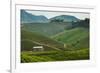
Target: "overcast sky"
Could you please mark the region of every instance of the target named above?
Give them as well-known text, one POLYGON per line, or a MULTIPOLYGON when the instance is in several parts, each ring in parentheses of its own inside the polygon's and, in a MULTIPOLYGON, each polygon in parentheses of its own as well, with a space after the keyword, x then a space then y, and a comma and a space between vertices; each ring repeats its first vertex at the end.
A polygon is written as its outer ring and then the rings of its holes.
POLYGON ((90 18, 90 14, 89 13, 85 13, 73 12, 57 12, 45 11, 38 11, 30 10, 26 10, 27 12, 32 14, 35 15, 43 15, 47 17, 48 19, 56 16, 63 15, 71 15, 76 17, 80 19, 90 18))

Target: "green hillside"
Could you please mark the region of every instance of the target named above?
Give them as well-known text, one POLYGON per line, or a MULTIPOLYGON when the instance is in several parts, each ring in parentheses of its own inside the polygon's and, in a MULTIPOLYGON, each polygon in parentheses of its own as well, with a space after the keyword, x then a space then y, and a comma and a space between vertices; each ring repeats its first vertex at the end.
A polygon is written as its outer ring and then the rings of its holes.
POLYGON ((80 27, 81 28, 76 28, 68 30, 67 30, 52 37, 54 39, 57 41, 61 41, 59 42, 66 44, 67 47, 80 49, 81 48, 89 48, 89 33, 88 29, 80 27))
POLYGON ((75 60, 89 60, 89 33, 88 29, 84 28, 73 28, 75 29, 65 30, 64 32, 57 34, 54 36, 50 38, 47 37, 42 35, 35 32, 25 31, 27 30, 21 30, 21 51, 22 49, 21 54, 21 63, 39 62, 43 62, 56 61, 60 61, 75 60), (36 45, 40 45, 44 47, 44 51, 32 51, 32 47, 34 46, 38 46, 36 45), (66 44, 67 45, 65 48, 63 44, 66 44), (62 50, 63 49, 65 50, 62 50))
POLYGON ((78 60, 89 60, 90 58, 90 54, 89 43, 90 37, 89 33, 90 25, 90 18, 89 18, 83 14, 79 14, 80 16, 84 16, 84 19, 78 19, 74 14, 74 16, 72 15, 60 13, 60 15, 58 12, 58 16, 53 15, 56 13, 52 12, 48 12, 50 13, 43 12, 47 14, 51 13, 49 14, 54 17, 50 18, 46 17, 46 15, 41 15, 41 12, 39 12, 40 15, 35 14, 33 15, 26 10, 23 10, 22 8, 20 17, 21 27, 21 39, 20 44, 21 42, 21 47, 20 62, 23 63, 41 62, 58 61, 78 60))
POLYGON ((24 50, 32 50, 33 45, 34 46, 41 45, 46 49, 44 50, 59 50, 64 49, 63 44, 57 41, 53 40, 50 38, 44 36, 36 33, 34 32, 30 32, 25 30, 21 30, 21 49, 24 50))
POLYGON ((65 30, 66 28, 67 30, 67 27, 71 26, 71 23, 66 23, 68 22, 64 23, 66 22, 58 22, 60 23, 56 22, 51 22, 53 23, 30 23, 22 24, 22 29, 30 31, 40 33, 38 34, 42 34, 46 36, 52 36, 61 32, 65 30))

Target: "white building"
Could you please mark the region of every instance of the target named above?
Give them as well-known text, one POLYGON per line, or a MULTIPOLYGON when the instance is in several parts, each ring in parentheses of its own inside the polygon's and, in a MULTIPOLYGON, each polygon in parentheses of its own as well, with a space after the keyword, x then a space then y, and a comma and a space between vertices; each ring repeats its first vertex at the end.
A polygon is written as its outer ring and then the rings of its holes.
POLYGON ((33 51, 44 51, 44 50, 43 46, 33 46, 33 51))

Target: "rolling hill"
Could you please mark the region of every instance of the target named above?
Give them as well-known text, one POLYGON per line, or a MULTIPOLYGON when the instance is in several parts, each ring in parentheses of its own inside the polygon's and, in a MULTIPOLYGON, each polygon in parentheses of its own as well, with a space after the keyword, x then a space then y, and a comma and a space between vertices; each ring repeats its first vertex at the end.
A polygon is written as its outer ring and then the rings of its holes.
POLYGON ((54 22, 56 23, 28 23, 24 24, 26 23, 22 24, 22 26, 23 24, 22 29, 30 31, 35 32, 42 34, 46 36, 51 36, 59 33, 64 31, 67 27, 70 27, 72 23, 66 23, 62 22, 58 23, 54 22))
POLYGON ((21 33, 21 45, 22 43, 21 48, 23 50, 32 50, 32 48, 35 44, 35 46, 39 45, 43 46, 45 50, 43 51, 48 50, 63 50, 64 49, 63 44, 57 41, 51 39, 42 35, 38 34, 34 32, 30 32, 25 30, 22 30, 21 33))
POLYGON ((51 38, 55 39, 56 41, 60 41, 61 43, 65 43, 68 49, 68 46, 71 48, 81 49, 79 48, 83 49, 81 48, 89 48, 89 33, 88 29, 84 28, 73 28, 75 29, 67 30, 56 35, 51 38))
POLYGON ((37 62, 41 62, 58 61, 76 60, 89 60, 90 56, 89 47, 89 21, 90 19, 81 20, 75 17, 76 16, 67 15, 63 15, 55 16, 49 19, 43 15, 34 15, 30 13, 26 10, 21 10, 21 16, 20 14, 21 22, 21 54, 20 53, 21 59, 21 63, 37 62), (38 46, 42 46, 42 48, 39 48, 39 50, 36 48, 35 49, 33 48, 38 46))

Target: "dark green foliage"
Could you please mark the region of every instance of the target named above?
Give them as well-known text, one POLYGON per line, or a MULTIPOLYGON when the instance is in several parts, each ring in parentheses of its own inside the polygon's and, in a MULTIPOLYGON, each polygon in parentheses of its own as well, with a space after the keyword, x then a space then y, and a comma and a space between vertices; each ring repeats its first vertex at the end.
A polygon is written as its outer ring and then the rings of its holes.
POLYGON ((63 22, 65 20, 61 19, 53 19, 49 22, 63 22))
POLYGON ((82 48, 80 49, 85 48, 89 48, 89 34, 88 29, 84 28, 72 28, 74 29, 67 30, 52 37, 54 39, 63 43, 67 45, 67 47, 65 48, 70 49, 78 49, 82 48))
POLYGON ((37 44, 32 41, 27 39, 23 39, 21 42, 21 50, 24 51, 22 50, 32 51, 33 46, 39 46, 39 44, 37 44))
POLYGON ((67 60, 65 61, 70 60, 84 60, 89 59, 89 49, 83 49, 81 50, 66 51, 55 51, 41 52, 31 52, 27 51, 25 52, 21 52, 21 62, 23 63, 25 63, 28 62, 26 63, 31 62, 43 62, 47 61, 45 62, 52 61, 63 61, 67 60))
POLYGON ((50 50, 48 49, 53 50, 58 50, 62 49, 63 50, 64 49, 63 44, 50 38, 44 36, 36 33, 34 32, 35 33, 27 31, 23 30, 21 32, 22 48, 21 49, 26 50, 30 49, 28 50, 32 49, 33 46, 36 45, 34 46, 39 45, 45 46, 43 47, 46 48, 44 51, 46 50, 50 50))
POLYGON ((78 27, 82 27, 89 28, 90 20, 91 19, 86 18, 86 19, 75 22, 72 22, 72 28, 78 27))
POLYGON ((58 22, 60 21, 61 23, 61 21, 65 22, 78 21, 79 19, 74 16, 68 15, 58 15, 60 16, 55 16, 55 17, 48 19, 51 20, 58 22))

